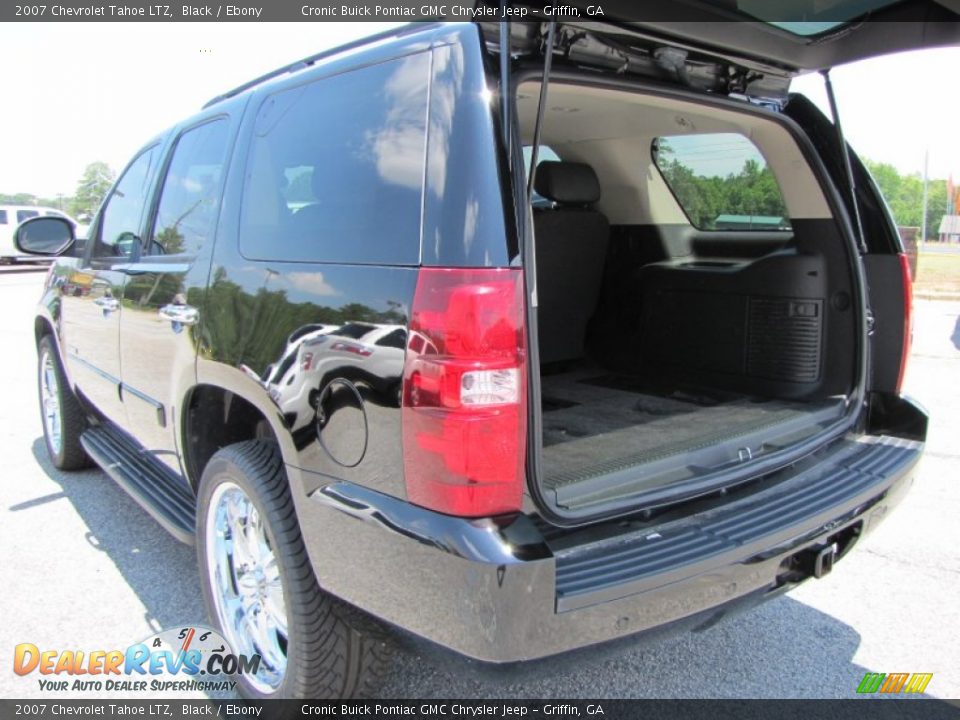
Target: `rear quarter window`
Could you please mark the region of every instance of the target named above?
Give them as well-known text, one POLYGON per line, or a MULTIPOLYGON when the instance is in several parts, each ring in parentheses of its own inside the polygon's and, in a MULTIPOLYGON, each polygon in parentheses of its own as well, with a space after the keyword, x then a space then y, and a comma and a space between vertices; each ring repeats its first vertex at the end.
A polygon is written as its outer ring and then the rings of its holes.
POLYGON ((426 125, 429 72, 429 54, 422 53, 311 82, 267 97, 258 110, 247 163, 239 235, 241 254, 255 260, 382 264, 415 264, 419 262, 422 197, 426 146, 426 125))
POLYGON ((779 185, 760 151, 752 141, 738 133, 713 133, 690 135, 657 137, 652 144, 653 158, 664 180, 692 225, 701 230, 752 231, 790 231, 790 223, 779 185))

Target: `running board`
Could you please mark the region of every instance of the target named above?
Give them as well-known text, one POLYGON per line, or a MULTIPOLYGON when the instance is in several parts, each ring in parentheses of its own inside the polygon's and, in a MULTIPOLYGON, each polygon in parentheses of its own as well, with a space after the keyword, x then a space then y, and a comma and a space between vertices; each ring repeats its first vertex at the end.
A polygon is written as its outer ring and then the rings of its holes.
POLYGON ((194 541, 195 515, 195 499, 179 477, 156 461, 116 429, 103 425, 89 429, 81 435, 81 442, 88 455, 165 529, 179 541, 192 545, 194 541))

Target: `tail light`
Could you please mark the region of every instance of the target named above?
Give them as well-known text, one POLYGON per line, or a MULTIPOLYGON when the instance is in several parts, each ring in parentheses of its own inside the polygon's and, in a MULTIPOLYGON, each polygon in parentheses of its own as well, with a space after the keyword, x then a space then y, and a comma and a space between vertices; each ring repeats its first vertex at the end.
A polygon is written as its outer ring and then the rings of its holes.
POLYGON ((522 500, 526 437, 526 372, 522 274, 520 269, 454 269, 422 268, 419 276, 412 308, 404 371, 402 409, 404 466, 409 501, 443 513, 467 517, 487 516, 520 510, 522 500))
POLYGON ((340 341, 331 345, 330 350, 335 351, 343 352, 364 357, 369 357, 373 351, 365 346, 355 343, 340 341))
POLYGON ((904 320, 902 350, 897 385, 897 392, 901 391, 907 367, 908 359, 911 350, 913 329, 912 320, 913 303, 912 286, 912 278, 908 256, 903 253, 899 255, 902 277, 904 309, 903 314, 904 320))

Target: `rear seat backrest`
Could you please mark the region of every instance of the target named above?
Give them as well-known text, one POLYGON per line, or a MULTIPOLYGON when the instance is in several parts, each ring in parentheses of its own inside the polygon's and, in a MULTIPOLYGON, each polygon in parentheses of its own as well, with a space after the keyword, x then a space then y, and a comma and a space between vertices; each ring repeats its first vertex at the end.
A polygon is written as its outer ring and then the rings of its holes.
POLYGON ((600 197, 600 185, 594 170, 585 163, 546 161, 538 164, 535 181, 535 192, 555 203, 555 208, 534 211, 537 274, 540 363, 578 359, 585 355, 584 344, 586 329, 598 303, 609 239, 609 224, 606 217, 591 207, 600 197))

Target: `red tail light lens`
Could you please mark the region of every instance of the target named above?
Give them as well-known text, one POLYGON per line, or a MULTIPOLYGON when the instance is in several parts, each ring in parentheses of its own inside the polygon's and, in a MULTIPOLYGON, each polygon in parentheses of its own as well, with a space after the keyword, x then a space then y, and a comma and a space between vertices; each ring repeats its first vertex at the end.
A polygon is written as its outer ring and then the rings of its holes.
POLYGON ((488 516, 519 510, 522 502, 526 437, 526 372, 522 274, 520 269, 454 269, 422 268, 413 301, 404 373, 402 422, 405 478, 409 501, 440 512, 466 517, 488 516))
POLYGON ((359 344, 350 342, 335 342, 330 347, 331 351, 345 352, 345 353, 357 355, 363 357, 369 357, 372 353, 371 349, 359 344))
POLYGON ((899 373, 897 383, 897 392, 901 392, 906 372, 909 355, 911 350, 913 329, 912 320, 913 303, 912 298, 912 278, 909 261, 909 257, 902 252, 899 256, 901 267, 904 296, 904 321, 902 350, 899 373))

